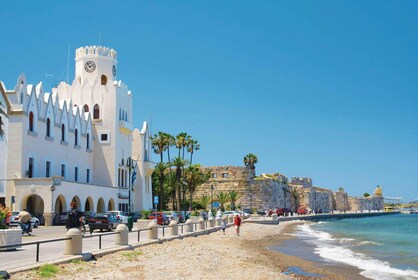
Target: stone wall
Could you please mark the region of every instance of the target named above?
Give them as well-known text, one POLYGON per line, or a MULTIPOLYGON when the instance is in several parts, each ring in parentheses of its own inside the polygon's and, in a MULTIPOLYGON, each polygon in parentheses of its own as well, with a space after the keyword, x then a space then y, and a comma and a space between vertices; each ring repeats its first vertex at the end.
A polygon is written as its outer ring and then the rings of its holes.
POLYGON ((351 209, 350 208, 347 192, 340 191, 338 192, 334 192, 333 194, 335 202, 334 209, 335 210, 344 212, 351 209))

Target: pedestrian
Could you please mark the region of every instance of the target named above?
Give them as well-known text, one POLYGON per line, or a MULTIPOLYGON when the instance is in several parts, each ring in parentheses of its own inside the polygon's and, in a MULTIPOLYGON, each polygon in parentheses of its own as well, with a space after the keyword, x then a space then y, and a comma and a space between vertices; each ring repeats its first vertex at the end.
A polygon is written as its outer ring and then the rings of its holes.
POLYGON ((242 223, 241 218, 239 214, 235 214, 234 220, 234 224, 236 232, 236 235, 239 236, 241 223, 241 221, 242 223))
POLYGON ((71 209, 67 214, 67 219, 66 226, 67 230, 71 228, 76 228, 80 229, 81 228, 82 214, 77 208, 77 204, 74 200, 70 203, 71 209))
POLYGON ((223 235, 225 235, 225 231, 227 226, 227 218, 225 215, 222 219, 221 227, 223 232, 223 235))
POLYGON ((3 212, 5 217, 3 223, 6 227, 7 228, 11 227, 10 226, 10 219, 12 215, 12 213, 8 207, 7 208, 5 203, 0 203, 0 211, 3 212))

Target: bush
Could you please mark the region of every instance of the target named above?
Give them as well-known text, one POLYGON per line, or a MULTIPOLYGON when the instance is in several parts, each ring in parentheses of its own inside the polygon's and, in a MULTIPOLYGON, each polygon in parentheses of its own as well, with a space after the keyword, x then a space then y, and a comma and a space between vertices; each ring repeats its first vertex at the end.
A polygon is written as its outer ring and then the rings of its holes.
POLYGON ((145 220, 149 218, 148 217, 151 213, 153 211, 149 210, 141 210, 141 219, 145 220))
POLYGON ((37 271, 37 274, 42 278, 51 278, 55 277, 58 272, 59 272, 59 268, 57 266, 49 264, 44 264, 46 265, 42 265, 37 271))

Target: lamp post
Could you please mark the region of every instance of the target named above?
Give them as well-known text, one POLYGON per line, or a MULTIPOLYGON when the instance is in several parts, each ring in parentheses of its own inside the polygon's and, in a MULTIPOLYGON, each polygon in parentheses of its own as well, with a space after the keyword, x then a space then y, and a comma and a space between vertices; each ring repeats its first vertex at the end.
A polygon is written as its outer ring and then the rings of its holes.
POLYGON ((131 211, 131 183, 132 185, 131 176, 131 170, 133 165, 131 156, 130 158, 129 156, 127 160, 128 174, 128 212, 130 215, 131 211))
POLYGON ((213 199, 214 187, 211 183, 210 191, 211 189, 211 211, 213 214, 213 199))

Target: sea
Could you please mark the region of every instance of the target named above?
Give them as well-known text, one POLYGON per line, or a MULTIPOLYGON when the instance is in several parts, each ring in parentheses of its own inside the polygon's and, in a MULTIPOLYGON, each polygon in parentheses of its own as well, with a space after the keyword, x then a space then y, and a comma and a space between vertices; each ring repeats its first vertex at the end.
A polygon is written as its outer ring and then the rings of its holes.
POLYGON ((339 263, 357 267, 361 272, 360 274, 367 278, 379 280, 406 279, 418 279, 418 214, 395 214, 391 215, 350 219, 332 220, 298 225, 294 234, 298 239, 307 243, 307 247, 312 249, 311 256, 305 254, 309 260, 318 260, 328 263, 339 263))

